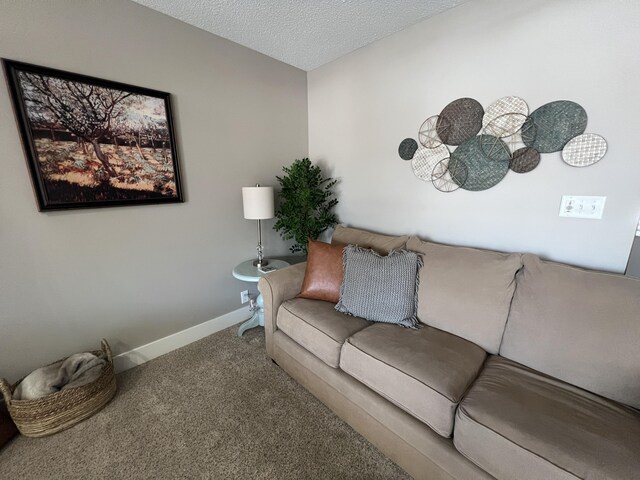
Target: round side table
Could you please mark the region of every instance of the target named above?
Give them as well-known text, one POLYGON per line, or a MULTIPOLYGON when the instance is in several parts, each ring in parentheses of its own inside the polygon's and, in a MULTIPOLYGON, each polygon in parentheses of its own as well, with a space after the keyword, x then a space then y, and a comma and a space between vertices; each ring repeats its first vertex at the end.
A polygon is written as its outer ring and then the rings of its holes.
MULTIPOLYGON (((235 267, 232 272, 235 278, 242 281, 256 283, 264 276, 271 272, 261 272, 257 267, 253 265, 254 259, 243 262, 235 267)), ((264 326, 264 307, 263 298, 260 290, 256 301, 257 307, 254 312, 253 316, 249 319, 241 324, 238 331, 238 336, 242 336, 245 331, 258 326, 264 326)), ((274 268, 278 270, 289 266, 288 261, 269 259, 268 267, 274 268)))

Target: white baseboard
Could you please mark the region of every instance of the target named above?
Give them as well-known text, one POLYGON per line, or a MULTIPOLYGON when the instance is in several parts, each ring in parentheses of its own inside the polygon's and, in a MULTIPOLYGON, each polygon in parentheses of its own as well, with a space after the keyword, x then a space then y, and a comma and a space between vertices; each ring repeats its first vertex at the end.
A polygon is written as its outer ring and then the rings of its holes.
POLYGON ((221 316, 186 329, 131 350, 117 355, 113 359, 115 372, 119 373, 144 363, 155 358, 196 341, 212 334, 248 319, 251 315, 250 311, 248 307, 244 307, 221 316))

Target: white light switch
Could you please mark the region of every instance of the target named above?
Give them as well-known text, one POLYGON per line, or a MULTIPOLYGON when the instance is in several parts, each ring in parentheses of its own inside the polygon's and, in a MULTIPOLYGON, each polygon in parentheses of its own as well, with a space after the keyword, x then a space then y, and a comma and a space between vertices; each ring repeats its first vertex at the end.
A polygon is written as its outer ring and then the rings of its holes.
POLYGON ((564 217, 571 217, 589 219, 601 219, 606 201, 606 197, 596 196, 582 196, 564 195, 562 198, 559 216, 564 217))

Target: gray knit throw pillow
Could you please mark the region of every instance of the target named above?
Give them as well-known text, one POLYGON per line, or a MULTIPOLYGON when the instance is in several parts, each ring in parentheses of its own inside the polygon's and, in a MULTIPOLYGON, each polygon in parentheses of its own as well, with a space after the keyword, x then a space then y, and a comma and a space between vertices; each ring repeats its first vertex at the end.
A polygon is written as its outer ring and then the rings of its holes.
POLYGON ((391 251, 388 256, 382 256, 374 251, 353 245, 348 245, 343 251, 344 274, 339 301, 335 308, 343 313, 364 318, 370 321, 392 323, 407 327, 414 328, 418 324, 417 315, 418 274, 423 262, 421 256, 415 252, 402 250, 391 251))

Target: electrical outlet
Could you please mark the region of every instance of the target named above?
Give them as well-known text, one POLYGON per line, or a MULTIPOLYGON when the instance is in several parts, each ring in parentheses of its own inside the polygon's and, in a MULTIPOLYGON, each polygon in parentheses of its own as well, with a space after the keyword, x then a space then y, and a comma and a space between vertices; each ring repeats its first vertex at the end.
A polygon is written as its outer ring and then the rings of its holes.
POLYGON ((248 302, 249 302, 250 298, 249 297, 249 291, 247 290, 245 290, 241 292, 241 303, 244 304, 248 302))

